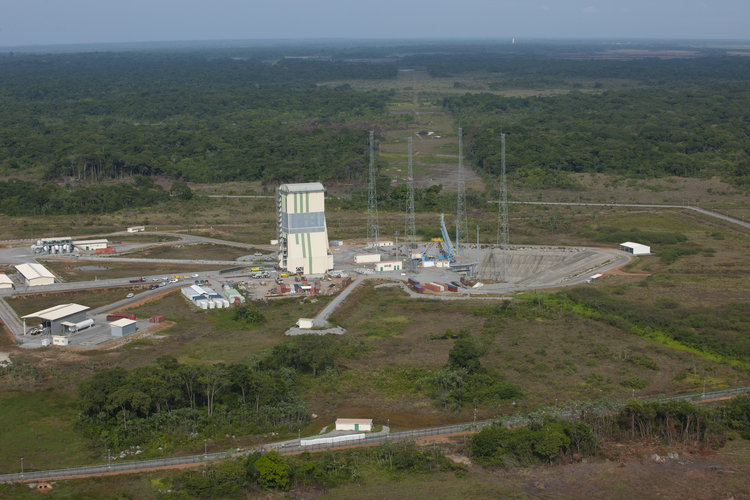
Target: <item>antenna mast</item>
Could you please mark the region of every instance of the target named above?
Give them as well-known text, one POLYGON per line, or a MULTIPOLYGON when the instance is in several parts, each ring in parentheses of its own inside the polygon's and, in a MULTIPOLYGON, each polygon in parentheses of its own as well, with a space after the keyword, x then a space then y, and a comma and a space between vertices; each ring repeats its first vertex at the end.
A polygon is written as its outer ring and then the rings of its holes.
POLYGON ((505 150, 505 134, 501 132, 501 188, 500 199, 498 203, 498 227, 497 244, 500 245, 501 233, 502 231, 502 242, 503 268, 502 272, 503 276, 503 281, 508 281, 508 276, 509 228, 508 213, 507 192, 505 150))
POLYGON ((461 244, 465 239, 468 243, 468 226, 466 209, 465 204, 465 185, 463 165, 463 155, 462 132, 462 128, 458 128, 459 148, 458 180, 457 191, 457 208, 455 248, 457 254, 459 253, 461 244))
POLYGON ((374 131, 370 131, 369 140, 369 170, 368 193, 368 216, 367 239, 367 246, 370 247, 374 246, 375 250, 379 248, 379 234, 376 191, 376 180, 374 154, 374 131))
POLYGON ((414 202, 414 188, 412 144, 412 138, 410 135, 408 142, 408 167, 407 188, 408 192, 407 203, 407 219, 406 236, 408 243, 410 249, 416 249, 415 207, 414 202))

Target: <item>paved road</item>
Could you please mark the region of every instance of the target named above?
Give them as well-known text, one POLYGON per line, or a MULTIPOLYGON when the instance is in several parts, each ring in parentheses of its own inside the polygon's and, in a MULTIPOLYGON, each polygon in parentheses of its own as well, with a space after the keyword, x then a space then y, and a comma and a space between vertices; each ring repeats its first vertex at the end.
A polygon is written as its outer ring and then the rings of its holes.
MULTIPOLYGON (((660 204, 610 203, 563 202, 515 201, 509 201, 508 204, 533 205, 551 205, 574 206, 589 206, 612 207, 647 208, 666 209, 682 209, 691 210, 707 216, 723 220, 746 228, 750 228, 750 223, 730 216, 698 207, 686 205, 660 204)), ((489 203, 496 203, 494 200, 489 203)))
MULTIPOLYGON (((366 435, 365 439, 310 446, 301 446, 297 440, 290 440, 268 444, 244 450, 239 449, 227 452, 204 454, 131 462, 121 462, 91 466, 40 471, 4 474, 0 475, 0 483, 27 482, 43 480, 56 480, 113 474, 137 473, 147 470, 155 470, 173 468, 181 466, 193 466, 249 454, 253 452, 263 452, 275 450, 282 454, 294 454, 352 447, 374 446, 382 443, 436 437, 444 437, 477 432, 482 428, 498 422, 504 425, 520 426, 530 424, 531 417, 520 415, 513 415, 506 417, 458 424, 433 427, 393 433, 388 431, 366 435)), ((750 393, 750 387, 663 398, 657 398, 662 401, 685 399, 698 402, 715 400, 750 393)), ((547 414, 570 420, 575 420, 580 417, 581 410, 561 407, 545 409, 547 414)), ((619 410, 627 401, 619 401, 598 410, 605 414, 619 410)))

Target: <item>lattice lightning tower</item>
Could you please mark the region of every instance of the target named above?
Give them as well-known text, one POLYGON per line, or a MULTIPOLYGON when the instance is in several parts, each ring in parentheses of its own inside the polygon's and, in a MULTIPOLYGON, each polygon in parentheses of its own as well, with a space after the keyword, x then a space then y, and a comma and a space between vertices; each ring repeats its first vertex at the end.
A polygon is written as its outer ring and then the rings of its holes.
POLYGON ((408 190, 407 205, 406 237, 409 249, 416 249, 416 232, 415 215, 414 192, 413 159, 412 148, 413 150, 412 137, 409 137, 408 144, 408 167, 407 188, 408 190))
POLYGON ((367 247, 379 248, 379 232, 377 207, 376 186, 375 161, 374 156, 374 131, 370 131, 369 142, 369 169, 368 192, 368 216, 367 239, 367 247))
POLYGON ((468 226, 466 209, 465 190, 465 184, 463 164, 462 128, 458 128, 459 148, 458 180, 457 191, 457 207, 455 248, 457 253, 459 253, 461 243, 468 244, 468 226))

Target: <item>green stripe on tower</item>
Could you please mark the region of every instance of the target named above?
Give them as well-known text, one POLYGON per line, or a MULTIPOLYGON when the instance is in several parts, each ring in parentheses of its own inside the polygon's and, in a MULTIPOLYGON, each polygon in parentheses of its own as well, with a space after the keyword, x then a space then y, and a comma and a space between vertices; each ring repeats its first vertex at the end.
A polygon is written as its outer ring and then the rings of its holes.
POLYGON ((307 235, 308 245, 308 249, 309 269, 308 273, 311 273, 313 268, 312 266, 312 262, 311 239, 311 235, 309 232, 307 235))

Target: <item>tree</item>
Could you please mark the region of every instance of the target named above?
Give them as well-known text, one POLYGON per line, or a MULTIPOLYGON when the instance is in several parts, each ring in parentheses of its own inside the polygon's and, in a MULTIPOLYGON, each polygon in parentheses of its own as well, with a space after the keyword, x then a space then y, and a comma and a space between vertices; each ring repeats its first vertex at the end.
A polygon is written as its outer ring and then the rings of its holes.
POLYGON ((480 371, 482 368, 479 358, 481 354, 479 349, 471 339, 467 338, 460 338, 455 341, 453 348, 449 351, 449 359, 448 363, 451 368, 456 369, 462 368, 470 374, 480 371))
POLYGON ((292 468, 285 458, 280 455, 274 450, 263 455, 255 461, 254 466, 257 476, 257 481, 260 486, 267 488, 272 488, 286 490, 291 486, 291 476, 292 468))

